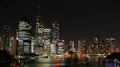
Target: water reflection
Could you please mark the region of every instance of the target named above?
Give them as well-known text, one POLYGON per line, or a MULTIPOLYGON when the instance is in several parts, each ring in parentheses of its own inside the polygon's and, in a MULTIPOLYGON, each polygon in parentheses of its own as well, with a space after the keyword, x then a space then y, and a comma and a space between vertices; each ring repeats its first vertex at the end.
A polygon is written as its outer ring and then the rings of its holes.
POLYGON ((25 67, 105 67, 105 63, 103 64, 102 62, 102 65, 97 62, 90 62, 87 60, 83 62, 79 63, 78 64, 78 60, 72 60, 68 59, 64 60, 66 59, 61 59, 57 57, 53 59, 45 58, 43 58, 40 60, 36 62, 29 64, 25 65, 25 67))

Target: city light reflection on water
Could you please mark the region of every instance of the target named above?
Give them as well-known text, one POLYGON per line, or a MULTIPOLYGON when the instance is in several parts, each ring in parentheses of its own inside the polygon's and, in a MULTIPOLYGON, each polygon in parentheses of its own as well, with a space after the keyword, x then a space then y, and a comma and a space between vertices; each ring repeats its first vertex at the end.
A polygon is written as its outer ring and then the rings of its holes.
MULTIPOLYGON (((40 62, 35 63, 37 62, 25 65, 25 67, 101 67, 105 67, 105 64, 104 66, 100 65, 98 66, 97 63, 83 63, 79 64, 75 63, 59 63, 45 62, 42 63, 40 62)), ((107 67, 109 67, 108 65, 107 67)))
POLYGON ((114 63, 110 62, 108 63, 106 63, 106 67, 116 67, 116 65, 114 63))
POLYGON ((76 61, 65 62, 65 60, 60 60, 60 59, 56 57, 57 58, 51 59, 53 58, 40 58, 36 61, 38 62, 28 63, 30 64, 25 64, 25 66, 23 67, 114 67, 116 66, 112 64, 114 63, 109 63, 101 62, 103 63, 99 62, 87 62, 89 61, 85 62, 87 61, 80 63, 79 63, 76 61))

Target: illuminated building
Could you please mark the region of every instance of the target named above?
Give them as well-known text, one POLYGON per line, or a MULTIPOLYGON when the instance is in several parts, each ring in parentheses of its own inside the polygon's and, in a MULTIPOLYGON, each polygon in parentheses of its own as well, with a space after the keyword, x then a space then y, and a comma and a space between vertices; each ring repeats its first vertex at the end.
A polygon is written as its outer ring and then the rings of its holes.
POLYGON ((32 37, 31 35, 31 53, 35 53, 35 37, 32 37))
POLYGON ((77 52, 78 56, 78 59, 81 59, 82 51, 82 44, 80 40, 78 42, 78 54, 77 52))
POLYGON ((54 46, 56 54, 62 54, 64 51, 65 47, 63 46, 65 46, 63 41, 62 43, 62 39, 60 42, 60 38, 59 27, 60 26, 57 20, 54 20, 52 24, 52 29, 51 27, 52 31, 52 34, 51 32, 52 36, 52 44, 54 44, 54 46))
POLYGON ((11 31, 11 27, 8 25, 7 25, 3 27, 4 31, 3 40, 3 45, 4 49, 8 49, 6 50, 10 49, 10 43, 11 31))
POLYGON ((59 39, 60 38, 59 33, 59 24, 57 20, 55 20, 52 24, 52 39, 59 39))
POLYGON ((36 19, 36 30, 35 34, 36 44, 36 52, 39 54, 48 53, 49 54, 50 53, 50 49, 51 37, 51 29, 47 28, 45 28, 42 22, 42 18, 39 17, 39 15, 36 19))
POLYGON ((74 41, 70 41, 69 46, 69 51, 75 52, 74 41))
POLYGON ((57 54, 60 55, 64 55, 65 51, 65 47, 64 40, 58 40, 57 49, 57 54))
POLYGON ((86 54, 88 49, 87 50, 87 45, 85 40, 79 40, 78 43, 78 51, 83 51, 81 52, 86 54))
POLYGON ((16 55, 17 48, 18 44, 17 46, 18 42, 18 38, 15 37, 11 37, 11 51, 10 51, 12 55, 16 55))
POLYGON ((19 46, 18 46, 21 52, 26 53, 30 53, 31 51, 31 29, 32 27, 30 22, 28 18, 24 17, 25 18, 21 18, 19 21, 19 25, 17 34, 19 46))
POLYGON ((44 51, 49 54, 50 54, 50 50, 51 38, 51 29, 46 29, 48 28, 44 29, 44 51))
POLYGON ((106 54, 110 54, 115 52, 116 50, 116 39, 114 38, 106 38, 104 45, 105 45, 103 49, 105 53, 106 54))
POLYGON ((35 33, 36 45, 36 49, 35 49, 37 54, 42 54, 44 50, 44 26, 42 22, 42 18, 39 16, 37 16, 36 19, 36 29, 35 33))
POLYGON ((44 51, 44 30, 45 28, 43 22, 43 18, 44 17, 40 16, 40 11, 39 0, 37 0, 37 6, 36 4, 37 8, 36 7, 37 13, 36 19, 35 23, 36 21, 35 32, 35 42, 36 40, 35 47, 35 53, 41 55, 43 55, 44 51))
POLYGON ((57 52, 57 46, 56 48, 57 41, 55 39, 51 41, 53 42, 50 44, 50 54, 56 54, 57 52))
POLYGON ((55 20, 52 24, 52 28, 47 28, 45 25, 45 23, 43 23, 43 18, 44 17, 40 16, 40 11, 39 0, 37 3, 37 12, 36 21, 35 36, 35 42, 36 40, 35 47, 35 53, 40 54, 38 55, 43 55, 43 53, 47 53, 48 54, 52 53, 56 53, 56 51, 57 39, 61 38, 59 36, 59 25, 58 21, 55 20))
POLYGON ((1 35, 0 38, 0 50, 3 50, 3 43, 1 35))
POLYGON ((101 47, 100 49, 101 45, 102 47, 102 42, 100 41, 98 36, 94 36, 94 39, 89 46, 89 48, 90 52, 88 53, 93 54, 100 54, 101 47))

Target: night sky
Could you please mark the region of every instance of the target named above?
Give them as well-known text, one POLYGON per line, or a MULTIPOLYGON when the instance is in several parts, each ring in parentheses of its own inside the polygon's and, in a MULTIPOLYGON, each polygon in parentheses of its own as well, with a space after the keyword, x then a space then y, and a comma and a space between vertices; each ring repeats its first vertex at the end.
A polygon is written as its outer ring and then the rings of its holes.
MULTIPOLYGON (((67 40, 65 41, 73 40, 78 41, 76 40, 83 39, 89 39, 93 37, 93 35, 97 35, 101 37, 101 38, 114 37, 118 39, 120 39, 120 6, 118 1, 112 0, 113 1, 107 0, 98 0, 100 1, 92 0, 69 0, 71 1, 67 0, 39 0, 40 10, 40 15, 44 17, 46 21, 47 24, 50 24, 52 20, 56 19, 59 21, 60 25, 60 32, 61 38, 67 40)), ((1 0, 0 3, 0 30, 2 30, 2 26, 7 24, 12 25, 13 35, 17 26, 17 19, 22 16, 28 16, 31 20, 32 23, 35 23, 35 17, 37 13, 37 8, 36 10, 37 2, 36 0, 1 0)))

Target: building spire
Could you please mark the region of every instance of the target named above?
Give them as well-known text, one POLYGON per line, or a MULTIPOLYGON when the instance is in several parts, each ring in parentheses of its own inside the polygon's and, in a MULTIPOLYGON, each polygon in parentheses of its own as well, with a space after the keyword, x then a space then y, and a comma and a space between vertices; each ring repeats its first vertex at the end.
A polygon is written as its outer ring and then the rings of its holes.
POLYGON ((37 0, 37 16, 40 16, 40 7, 39 0, 37 0))
POLYGON ((40 5, 39 0, 37 0, 36 6, 37 5, 36 7, 37 9, 36 22, 36 28, 40 27, 38 28, 43 27, 44 27, 43 23, 42 18, 40 15, 40 5))

